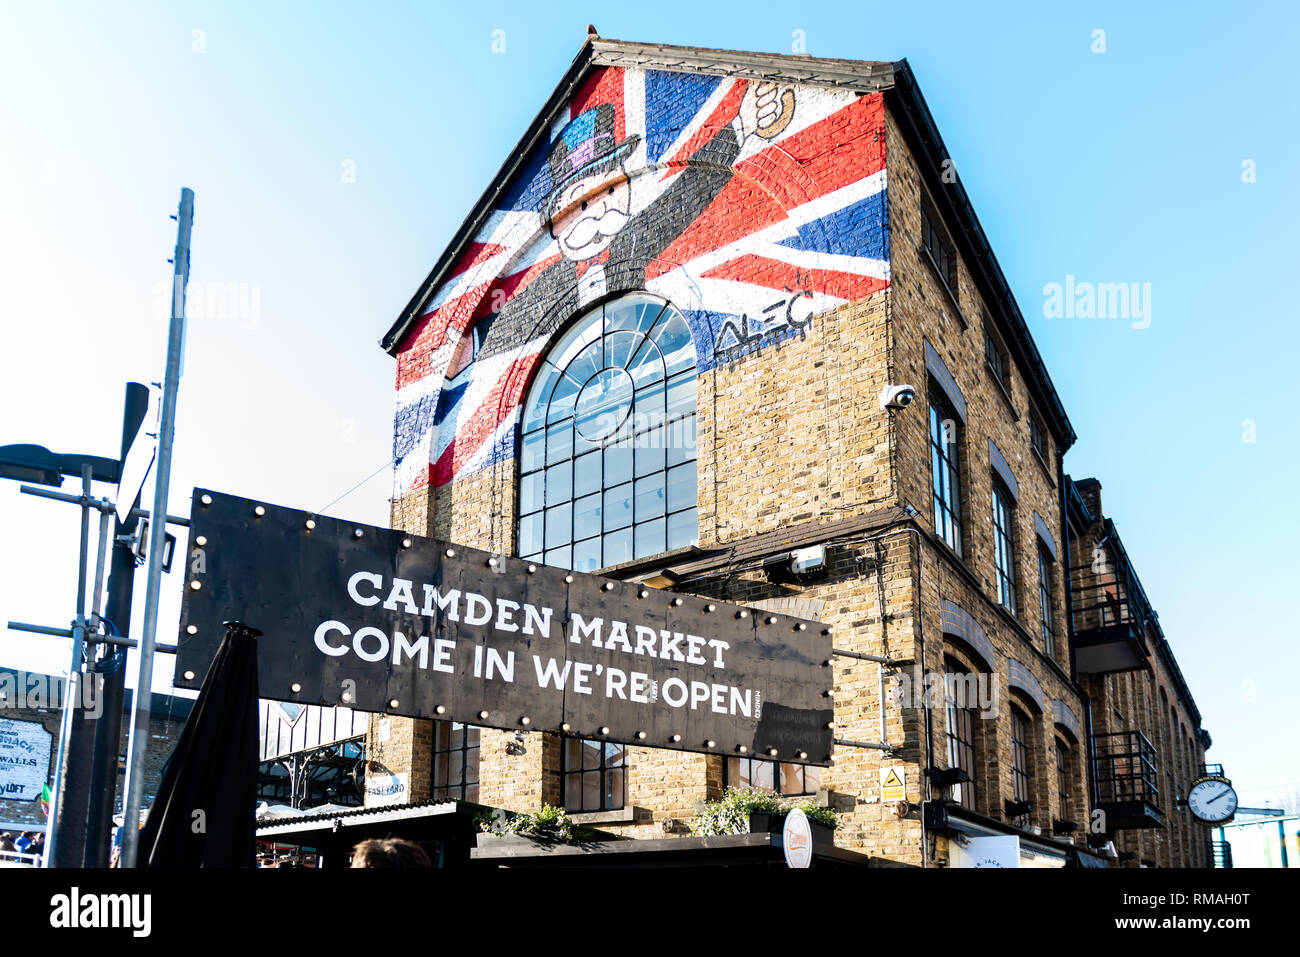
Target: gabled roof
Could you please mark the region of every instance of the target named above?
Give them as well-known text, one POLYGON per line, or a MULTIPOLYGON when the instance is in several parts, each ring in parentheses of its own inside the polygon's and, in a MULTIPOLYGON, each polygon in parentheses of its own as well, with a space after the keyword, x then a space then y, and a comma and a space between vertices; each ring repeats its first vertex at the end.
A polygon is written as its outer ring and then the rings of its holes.
POLYGON ((993 319, 1027 380, 1032 395, 1043 412, 1063 454, 1077 439, 1009 286, 960 181, 941 177, 948 154, 906 60, 892 62, 816 58, 805 55, 758 53, 588 38, 544 105, 422 283, 379 344, 392 355, 418 317, 425 302, 439 286, 490 213, 494 203, 538 145, 548 141, 553 121, 591 69, 612 66, 733 76, 886 94, 946 222, 953 226, 952 235, 990 307, 993 319))

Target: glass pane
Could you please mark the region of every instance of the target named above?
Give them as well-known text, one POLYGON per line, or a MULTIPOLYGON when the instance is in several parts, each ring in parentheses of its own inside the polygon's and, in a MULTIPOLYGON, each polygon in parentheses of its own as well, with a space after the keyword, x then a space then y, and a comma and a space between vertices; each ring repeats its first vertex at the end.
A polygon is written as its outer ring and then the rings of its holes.
POLYGON ((664 515, 666 510, 664 479, 664 474, 660 472, 638 480, 635 484, 634 518, 638 522, 664 515))
POLYGON ((605 809, 618 809, 623 807, 624 783, 625 771, 621 768, 610 770, 607 774, 607 788, 605 809))
POLYGON ((822 773, 823 768, 806 764, 803 771, 804 777, 804 786, 809 793, 814 793, 821 789, 822 773))
POLYGON ((585 347, 582 351, 564 370, 565 376, 583 385, 604 365, 603 358, 603 345, 599 338, 585 347))
POLYGON ((669 424, 665 431, 665 439, 667 463, 670 466, 697 459, 697 441, 696 418, 693 414, 683 419, 679 419, 669 424))
POLYGON ((774 790, 774 762, 763 760, 754 760, 751 772, 752 786, 769 790, 774 790))
POLYGON ((600 493, 596 493, 574 501, 574 530, 573 535, 575 539, 585 539, 599 534, 601 530, 601 509, 602 497, 600 493))
POLYGON ((634 530, 634 557, 639 558, 659 553, 666 550, 665 541, 665 519, 657 519, 637 526, 634 530))
POLYGON ((583 782, 582 801, 582 809, 595 810, 600 808, 600 772, 587 772, 582 775, 583 782))
POLYGON ((623 329, 635 330, 643 333, 648 332, 665 308, 665 303, 647 296, 634 294, 620 299, 615 303, 607 304, 605 311, 606 330, 623 329))
POLYGON ((582 455, 575 459, 574 472, 574 496, 579 497, 601 489, 601 453, 597 451, 582 455))
POLYGON ((666 421, 664 389, 664 384, 660 381, 638 389, 636 394, 634 427, 637 432, 642 432, 652 427, 660 425, 666 421))
POLYGON ((525 514, 540 509, 544 503, 544 472, 537 472, 521 477, 520 482, 520 513, 525 514))
POLYGON ((576 397, 581 387, 581 383, 563 375, 557 383, 549 405, 546 421, 552 423, 572 416, 576 397))
POLYGON ((548 427, 547 432, 547 445, 546 462, 551 464, 571 458, 573 454, 573 426, 571 421, 548 427))
POLYGON ((520 472, 531 472, 542 466, 544 453, 544 432, 540 430, 524 436, 521 442, 520 463, 520 472))
POLYGON ((695 506, 698 500, 697 471, 695 463, 690 463, 671 469, 667 473, 668 511, 676 511, 695 506))
POLYGON ((576 543, 573 548, 573 569, 582 572, 591 572, 601 567, 601 541, 599 537, 576 543))
POLYGON ((584 740, 582 749, 583 759, 582 767, 585 769, 598 769, 601 764, 603 748, 603 743, 598 741, 584 740))
POLYGON ((669 516, 667 522, 667 550, 698 544, 698 522, 696 509, 692 508, 669 516))
POLYGON ((743 788, 749 786, 748 768, 749 762, 739 758, 727 757, 725 780, 729 787, 743 788))
POLYGON ((622 530, 606 534, 603 540, 603 567, 609 567, 632 560, 632 531, 629 527, 622 530))
POLYGON ((579 396, 576 407, 576 427, 578 434, 593 442, 597 442, 617 433, 630 413, 633 395, 633 385, 631 377, 623 369, 609 368, 600 371, 589 379, 579 396))
POLYGON ((684 375, 674 379, 668 384, 666 413, 671 418, 696 410, 696 378, 692 375, 684 375))
POLYGON ((799 765, 786 763, 780 763, 780 792, 784 795, 795 795, 803 793, 803 783, 799 765))
POLYGON ((582 798, 581 777, 580 773, 572 775, 566 775, 564 800, 566 808, 572 811, 582 810, 581 802, 582 798))
POLYGON ((631 444, 622 443, 607 448, 603 451, 605 472, 603 481, 606 487, 614 486, 631 480, 633 471, 634 450, 631 444))
POLYGON ((544 554, 544 563, 553 567, 567 569, 571 568, 571 554, 572 550, 570 546, 548 550, 544 554))
POLYGON ((545 510, 545 540, 547 548, 554 548, 568 544, 572 541, 571 528, 571 518, 572 508, 571 504, 566 504, 545 510))
POLYGON ((639 344, 628 368, 638 388, 657 381, 661 383, 665 376, 664 365, 658 349, 651 340, 646 339, 639 344))
POLYGON ((633 487, 631 482, 606 491, 604 495, 604 528, 608 531, 624 527, 631 524, 633 515, 632 509, 633 487))
POLYGON ((605 363, 607 367, 620 368, 626 367, 632 357, 634 349, 641 343, 641 336, 631 332, 615 332, 606 336, 605 343, 605 363))
POLYGON ((568 501, 572 498, 572 464, 566 461, 558 465, 550 467, 545 471, 546 481, 546 505, 551 506, 558 505, 568 501))
POLYGON ((663 428, 655 428, 649 432, 638 436, 635 443, 635 474, 639 477, 655 471, 662 471, 665 467, 665 457, 666 453, 663 447, 663 428))
POLYGON ((605 766, 608 768, 620 767, 625 764, 626 752, 626 747, 620 744, 614 743, 605 745, 605 766))
POLYGON ((675 312, 669 320, 660 322, 655 331, 656 341, 665 359, 668 375, 693 367, 695 363, 695 352, 688 326, 680 314, 675 312))
POLYGON ((559 370, 544 360, 533 384, 521 427, 525 433, 539 428, 543 422, 552 391, 560 376, 559 370))

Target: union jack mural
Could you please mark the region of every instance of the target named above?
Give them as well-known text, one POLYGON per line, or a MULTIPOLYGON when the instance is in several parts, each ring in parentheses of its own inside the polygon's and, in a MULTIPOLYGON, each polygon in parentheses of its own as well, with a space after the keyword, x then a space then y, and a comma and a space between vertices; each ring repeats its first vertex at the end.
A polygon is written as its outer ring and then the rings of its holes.
POLYGON ((399 348, 395 434, 396 495, 427 485, 441 486, 515 455, 517 418, 534 370, 556 331, 591 304, 613 293, 642 289, 672 302, 689 322, 701 374, 784 339, 812 333, 815 315, 886 288, 889 282, 884 113, 880 96, 689 73, 605 67, 593 70, 551 126, 550 142, 526 159, 442 284, 433 291, 399 348))

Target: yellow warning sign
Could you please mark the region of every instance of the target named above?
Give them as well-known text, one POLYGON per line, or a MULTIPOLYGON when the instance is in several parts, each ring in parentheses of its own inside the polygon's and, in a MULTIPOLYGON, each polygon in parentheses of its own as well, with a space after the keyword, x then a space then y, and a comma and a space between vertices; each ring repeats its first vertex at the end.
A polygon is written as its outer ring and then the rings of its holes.
POLYGON ((906 801, 905 769, 900 767, 888 767, 881 769, 880 775, 881 779, 881 802, 906 801))

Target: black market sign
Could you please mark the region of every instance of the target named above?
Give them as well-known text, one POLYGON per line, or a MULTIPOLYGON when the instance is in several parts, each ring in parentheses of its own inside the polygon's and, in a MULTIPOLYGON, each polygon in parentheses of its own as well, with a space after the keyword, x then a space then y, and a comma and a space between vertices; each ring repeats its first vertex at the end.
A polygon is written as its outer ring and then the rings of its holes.
POLYGON ((419 717, 450 719, 483 727, 560 732, 638 745, 825 765, 831 755, 831 643, 828 628, 816 622, 528 562, 463 546, 199 489, 193 493, 191 539, 180 625, 176 687, 198 688, 224 634, 222 621, 239 620, 257 629, 260 697, 419 717))

